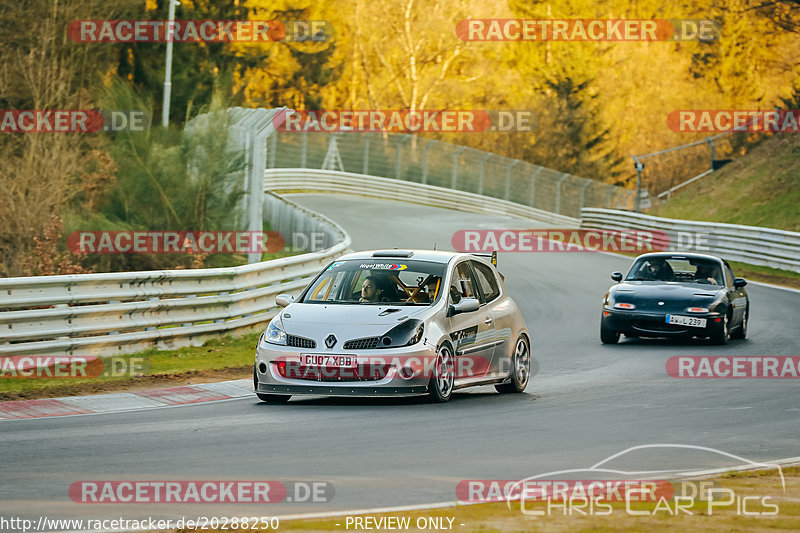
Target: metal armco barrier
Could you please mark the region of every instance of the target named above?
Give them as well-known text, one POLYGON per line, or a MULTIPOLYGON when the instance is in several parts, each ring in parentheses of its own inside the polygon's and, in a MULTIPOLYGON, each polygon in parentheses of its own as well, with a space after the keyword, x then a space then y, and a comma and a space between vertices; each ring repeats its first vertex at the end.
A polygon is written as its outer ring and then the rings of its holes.
POLYGON ((350 236, 333 221, 282 198, 284 219, 295 221, 296 228, 324 233, 334 244, 322 251, 230 268, 198 269, 26 277, 0 279, 0 355, 94 355, 103 357, 155 347, 167 349, 196 344, 219 334, 245 332, 265 325, 276 313, 275 296, 280 293, 297 294, 324 265, 350 249, 350 236))
POLYGON ((730 260, 800 272, 800 233, 760 227, 662 218, 624 211, 590 208, 584 208, 581 212, 581 228, 616 230, 620 229, 655 230, 665 232, 669 238, 669 249, 679 251, 693 251, 710 253, 730 260))
POLYGON ((575 228, 579 226, 580 220, 512 202, 458 190, 394 179, 329 170, 307 169, 269 169, 264 172, 265 178, 264 185, 266 190, 277 191, 311 191, 353 194, 427 205, 471 212, 523 218, 543 223, 575 228))

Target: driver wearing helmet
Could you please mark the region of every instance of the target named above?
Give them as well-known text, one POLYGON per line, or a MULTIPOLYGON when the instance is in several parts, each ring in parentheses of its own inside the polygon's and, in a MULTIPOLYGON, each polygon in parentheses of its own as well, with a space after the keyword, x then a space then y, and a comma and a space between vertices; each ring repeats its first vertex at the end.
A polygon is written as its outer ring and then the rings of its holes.
POLYGON ((675 277, 671 267, 664 259, 656 258, 648 261, 642 272, 644 278, 648 280, 657 281, 670 281, 675 277))

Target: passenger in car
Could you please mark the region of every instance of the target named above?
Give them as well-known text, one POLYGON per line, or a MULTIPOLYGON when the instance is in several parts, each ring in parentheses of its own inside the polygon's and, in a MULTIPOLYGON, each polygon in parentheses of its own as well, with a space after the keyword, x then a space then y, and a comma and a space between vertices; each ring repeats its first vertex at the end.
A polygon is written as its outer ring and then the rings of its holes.
POLYGON ((413 301, 417 303, 432 303, 435 299, 438 285, 439 285, 439 276, 430 276, 425 282, 424 286, 417 293, 413 298, 413 301))
POLYGON ((715 275, 715 269, 709 265, 702 264, 698 266, 694 275, 694 280, 700 283, 708 283, 718 285, 717 275, 715 275))

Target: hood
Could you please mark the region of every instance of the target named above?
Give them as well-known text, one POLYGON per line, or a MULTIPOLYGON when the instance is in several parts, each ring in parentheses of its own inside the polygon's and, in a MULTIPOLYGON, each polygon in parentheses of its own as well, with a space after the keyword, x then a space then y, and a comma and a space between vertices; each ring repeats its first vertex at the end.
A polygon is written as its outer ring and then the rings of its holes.
POLYGON ((671 313, 683 313, 687 307, 709 307, 717 298, 724 287, 711 287, 707 284, 683 283, 671 283, 640 281, 621 282, 611 288, 610 293, 616 303, 630 303, 636 305, 636 311, 647 311, 671 313))
POLYGON ((324 347, 324 338, 331 333, 337 337, 338 342, 334 349, 340 349, 343 342, 352 339, 375 336, 382 336, 392 328, 410 318, 423 320, 430 316, 435 306, 405 306, 342 304, 316 304, 292 303, 283 312, 282 322, 286 333, 314 339, 319 347, 324 347))
POLYGON ((400 322, 400 317, 417 318, 430 310, 431 306, 402 306, 359 304, 319 304, 293 303, 285 309, 283 322, 286 327, 291 323, 320 324, 332 325, 341 324, 382 325, 393 326, 400 322), (286 313, 289 317, 285 317, 286 313))

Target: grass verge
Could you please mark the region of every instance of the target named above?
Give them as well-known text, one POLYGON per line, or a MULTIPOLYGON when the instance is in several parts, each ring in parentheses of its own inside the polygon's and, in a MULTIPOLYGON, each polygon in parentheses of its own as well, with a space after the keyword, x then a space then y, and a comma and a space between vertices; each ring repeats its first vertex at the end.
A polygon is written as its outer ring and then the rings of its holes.
POLYGON ((255 346, 260 333, 253 333, 238 337, 226 337, 210 340, 199 347, 185 347, 174 350, 150 350, 103 359, 104 367, 101 375, 89 378, 34 378, 12 377, 8 371, 0 375, 0 401, 4 401, 69 396, 142 389, 165 386, 190 384, 251 377, 255 346))
POLYGON ((729 261, 730 264, 736 276, 745 278, 750 280, 795 288, 800 289, 800 273, 784 270, 763 266, 752 265, 744 263, 729 261))

